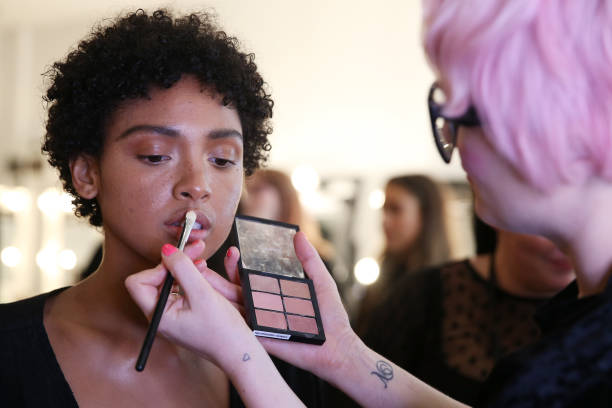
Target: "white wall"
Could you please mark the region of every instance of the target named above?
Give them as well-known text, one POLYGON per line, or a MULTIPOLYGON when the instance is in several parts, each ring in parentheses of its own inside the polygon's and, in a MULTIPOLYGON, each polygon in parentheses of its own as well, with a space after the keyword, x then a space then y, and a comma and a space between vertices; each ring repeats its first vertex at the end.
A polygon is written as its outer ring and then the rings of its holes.
MULTIPOLYGON (((310 163, 325 173, 389 173, 403 171, 426 171, 444 178, 462 176, 457 165, 448 167, 442 165, 432 144, 425 104, 426 93, 433 77, 425 61, 420 45, 420 1, 387 0, 375 3, 357 0, 309 1, 264 0, 260 1, 220 0, 206 2, 217 11, 221 25, 241 39, 246 49, 255 52, 257 62, 272 91, 276 104, 274 123, 272 165, 290 168, 299 163, 310 163)), ((84 35, 93 22, 136 4, 142 7, 167 3, 152 1, 137 2, 115 1, 96 2, 27 0, 3 2, 0 7, 2 38, 8 49, 0 48, 2 72, 13 69, 13 75, 2 78, 12 87, 2 89, 4 96, 16 102, 11 113, 16 122, 10 132, 3 131, 1 136, 38 141, 43 114, 39 97, 43 88, 40 75, 50 63, 60 57, 84 35)), ((202 6, 202 2, 183 1, 170 3, 186 11, 202 6)), ((35 151, 36 143, 27 146, 35 151)))

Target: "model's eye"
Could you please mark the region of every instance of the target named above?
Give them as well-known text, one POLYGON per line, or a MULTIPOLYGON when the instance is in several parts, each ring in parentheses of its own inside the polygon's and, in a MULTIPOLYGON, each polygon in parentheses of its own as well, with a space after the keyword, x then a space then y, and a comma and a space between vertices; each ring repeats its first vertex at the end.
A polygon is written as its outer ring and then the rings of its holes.
POLYGON ((166 161, 170 159, 170 157, 165 155, 140 155, 139 158, 147 163, 156 164, 166 161))
POLYGON ((213 157, 209 159, 215 166, 220 167, 229 167, 234 165, 235 163, 234 161, 227 159, 217 157, 213 157))

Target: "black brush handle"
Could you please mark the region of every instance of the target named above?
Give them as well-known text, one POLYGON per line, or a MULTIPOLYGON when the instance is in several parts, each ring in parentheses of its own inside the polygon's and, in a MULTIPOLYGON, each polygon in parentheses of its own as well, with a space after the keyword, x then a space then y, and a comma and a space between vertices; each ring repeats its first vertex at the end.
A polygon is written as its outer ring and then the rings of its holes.
POLYGON ((136 364, 136 370, 140 372, 143 371, 152 346, 167 300, 174 282, 174 278, 168 273, 165 280, 157 303, 145 338, 136 364))
MULTIPOLYGON (((174 282, 174 279, 170 273, 167 273, 164 283, 147 332, 135 367, 138 372, 143 371, 153 343, 169 295, 174 282)), ((186 242, 191 229, 193 222, 189 228, 187 226, 187 222, 185 222, 177 246, 182 251, 186 242)))

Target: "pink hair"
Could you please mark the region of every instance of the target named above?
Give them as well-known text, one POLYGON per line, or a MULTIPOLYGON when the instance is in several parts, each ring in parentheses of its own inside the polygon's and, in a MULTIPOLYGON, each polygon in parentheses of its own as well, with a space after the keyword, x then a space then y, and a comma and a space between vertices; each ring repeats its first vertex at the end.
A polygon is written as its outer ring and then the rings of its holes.
POLYGON ((452 116, 461 115, 471 103, 476 107, 486 136, 495 149, 513 165, 523 176, 540 188, 546 189, 567 181, 579 181, 594 174, 612 180, 612 2, 605 0, 514 0, 510 1, 478 0, 424 0, 424 38, 425 50, 447 95, 446 114, 452 116))

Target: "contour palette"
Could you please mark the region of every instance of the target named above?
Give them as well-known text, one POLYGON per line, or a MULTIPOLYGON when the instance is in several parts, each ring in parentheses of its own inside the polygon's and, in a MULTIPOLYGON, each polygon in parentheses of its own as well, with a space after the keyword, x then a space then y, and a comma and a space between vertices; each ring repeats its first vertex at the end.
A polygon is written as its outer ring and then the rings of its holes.
POLYGON ((297 226, 254 217, 236 216, 233 231, 235 243, 240 250, 241 258, 238 265, 241 275, 241 279, 249 323, 255 335, 316 344, 322 344, 325 340, 322 324, 312 281, 305 277, 301 264, 294 252, 293 237, 298 230, 297 226))

